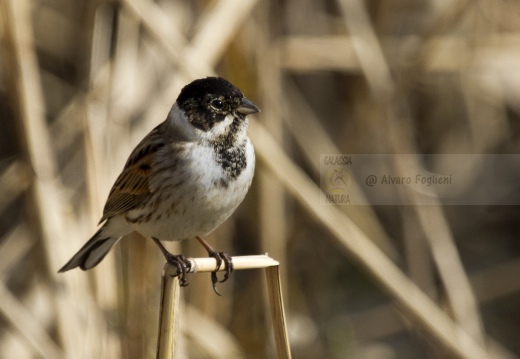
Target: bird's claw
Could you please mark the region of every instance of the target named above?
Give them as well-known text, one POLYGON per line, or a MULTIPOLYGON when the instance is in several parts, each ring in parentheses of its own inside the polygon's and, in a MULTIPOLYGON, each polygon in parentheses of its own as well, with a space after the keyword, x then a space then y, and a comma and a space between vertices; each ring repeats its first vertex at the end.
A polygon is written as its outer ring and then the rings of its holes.
POLYGON ((224 252, 210 251, 208 256, 216 259, 217 263, 215 271, 211 272, 211 277, 212 285, 214 290, 217 295, 222 296, 219 292, 216 287, 217 283, 222 283, 228 280, 230 276, 234 269, 232 261, 232 257, 228 254, 224 252), (217 273, 221 267, 223 262, 224 264, 225 272, 222 280, 218 280, 217 273))
POLYGON ((181 287, 185 287, 189 285, 186 278, 186 274, 190 271, 191 267, 191 262, 182 254, 178 255, 174 255, 168 252, 165 256, 167 262, 172 265, 176 267, 177 271, 172 277, 179 276, 179 282, 181 287))

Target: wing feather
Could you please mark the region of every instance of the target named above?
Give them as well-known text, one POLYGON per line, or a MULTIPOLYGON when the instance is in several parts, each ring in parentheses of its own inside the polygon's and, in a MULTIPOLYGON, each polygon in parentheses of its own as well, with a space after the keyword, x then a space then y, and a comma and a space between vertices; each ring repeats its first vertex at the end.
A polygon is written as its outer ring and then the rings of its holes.
POLYGON ((124 213, 130 210, 138 208, 146 203, 154 191, 150 188, 150 176, 155 167, 154 164, 156 153, 166 145, 160 134, 161 126, 160 124, 146 136, 137 146, 133 151, 128 159, 122 172, 117 179, 110 192, 106 203, 100 223, 111 217, 124 213))

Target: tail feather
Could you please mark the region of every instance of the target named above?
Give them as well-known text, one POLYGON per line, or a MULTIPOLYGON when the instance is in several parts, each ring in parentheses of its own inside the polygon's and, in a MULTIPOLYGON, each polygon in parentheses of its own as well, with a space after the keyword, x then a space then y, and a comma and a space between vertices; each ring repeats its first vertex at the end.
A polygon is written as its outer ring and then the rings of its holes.
POLYGON ((122 237, 120 236, 111 236, 105 232, 103 226, 70 260, 57 272, 61 273, 77 267, 79 267, 83 270, 87 270, 92 268, 98 264, 106 255, 110 250, 122 237))
POLYGON ((61 273, 80 266, 81 270, 87 270, 92 268, 98 264, 103 259, 113 246, 119 241, 121 237, 102 237, 102 230, 100 230, 58 271, 61 273))

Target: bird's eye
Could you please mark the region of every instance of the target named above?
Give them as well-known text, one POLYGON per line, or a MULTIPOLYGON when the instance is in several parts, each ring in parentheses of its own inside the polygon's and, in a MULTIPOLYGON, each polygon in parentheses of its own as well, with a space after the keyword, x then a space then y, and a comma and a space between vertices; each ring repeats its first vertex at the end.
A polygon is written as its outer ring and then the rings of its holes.
POLYGON ((223 106, 223 102, 220 100, 213 100, 211 103, 211 104, 214 108, 221 109, 223 106))

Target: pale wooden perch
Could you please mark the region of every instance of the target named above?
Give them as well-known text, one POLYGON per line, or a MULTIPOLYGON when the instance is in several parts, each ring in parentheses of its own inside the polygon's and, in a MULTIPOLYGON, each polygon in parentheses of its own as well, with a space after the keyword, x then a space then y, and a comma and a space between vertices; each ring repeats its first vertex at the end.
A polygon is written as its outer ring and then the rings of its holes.
MULTIPOLYGON (((266 255, 253 255, 232 257, 234 270, 258 269, 265 268, 266 273, 273 328, 278 359, 291 359, 283 301, 279 272, 279 262, 266 255)), ((175 359, 179 357, 178 350, 179 346, 180 330, 179 312, 180 308, 180 288, 178 276, 176 276, 177 268, 167 263, 164 268, 162 276, 161 306, 160 310, 159 329, 157 352, 157 359, 175 359)), ((214 258, 188 258, 192 265, 190 273, 211 272, 215 270, 217 263, 214 258)), ((224 266, 220 267, 219 271, 224 271, 224 266)))

